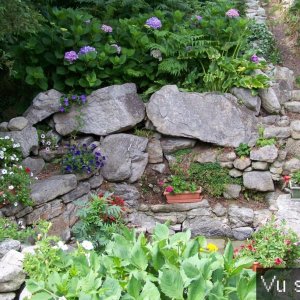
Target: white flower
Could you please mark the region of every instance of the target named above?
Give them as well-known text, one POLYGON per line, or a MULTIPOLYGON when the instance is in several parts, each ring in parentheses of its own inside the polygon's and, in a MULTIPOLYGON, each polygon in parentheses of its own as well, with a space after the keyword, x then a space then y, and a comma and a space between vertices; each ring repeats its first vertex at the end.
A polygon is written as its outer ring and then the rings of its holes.
POLYGON ((14 142, 14 140, 15 139, 11 138, 11 141, 14 142))
POLYGON ((4 151, 8 150, 4 147, 2 149, 2 151, 6 152, 4 151))
POLYGON ((17 201, 16 203, 15 201, 14 206, 17 207, 18 205, 17 201))
POLYGON ((3 169, 2 172, 2 174, 7 174, 7 170, 5 169, 3 169))
POLYGON ((29 290, 25 287, 22 292, 22 299, 31 299, 32 297, 32 293, 28 291, 29 290))
POLYGON ((50 148, 48 147, 46 147, 46 151, 50 151, 50 148))
POLYGON ((45 134, 41 134, 41 138, 44 139, 45 138, 45 134))
POLYGON ((15 157, 11 156, 10 158, 13 162, 15 159, 15 157))
POLYGON ((63 296, 61 297, 59 297, 58 300, 68 300, 63 296))
POLYGON ((14 188, 13 184, 12 186, 11 184, 8 188, 9 190, 13 190, 14 188))
POLYGON ((85 241, 87 240, 83 241, 81 245, 82 245, 82 247, 86 250, 93 250, 94 249, 93 244, 89 241, 85 241))
POLYGON ((13 175, 15 173, 11 172, 10 171, 9 175, 13 175))
POLYGON ((20 147, 20 144, 18 143, 14 144, 13 143, 13 148, 17 148, 20 147))
POLYGON ((47 145, 51 145, 51 141, 47 141, 46 143, 47 145))
POLYGON ((35 177, 35 180, 38 180, 38 177, 35 177))
POLYGON ((4 139, 6 139, 6 140, 11 138, 9 136, 5 136, 4 139))
POLYGON ((15 158, 16 161, 19 161, 19 158, 15 158))
POLYGON ((57 244, 57 245, 60 249, 64 251, 68 250, 68 246, 61 241, 60 240, 57 244))
POLYGON ((30 174, 32 178, 34 174, 31 172, 30 174))

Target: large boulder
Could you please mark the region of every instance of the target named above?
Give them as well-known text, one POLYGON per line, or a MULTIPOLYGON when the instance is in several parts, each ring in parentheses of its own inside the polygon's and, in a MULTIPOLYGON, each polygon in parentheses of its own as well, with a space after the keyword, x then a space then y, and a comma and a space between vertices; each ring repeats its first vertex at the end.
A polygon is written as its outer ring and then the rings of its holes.
POLYGON ((147 138, 140 137, 128 134, 116 134, 114 135, 110 135, 105 138, 101 144, 101 150, 103 154, 107 157, 107 161, 102 169, 102 174, 105 179, 114 182, 127 181, 131 184, 141 178, 148 162, 148 155, 149 154, 145 153, 147 146, 148 142, 147 138))
POLYGON ((274 191, 274 184, 272 178, 271 173, 267 171, 263 172, 257 171, 253 171, 249 172, 245 172, 243 175, 243 183, 245 187, 246 188, 251 190, 262 191, 260 192, 274 191))
POLYGON ((9 136, 9 137, 14 139, 15 142, 20 144, 20 148, 22 152, 23 157, 25 158, 29 156, 31 152, 37 154, 38 148, 38 136, 36 128, 35 128, 31 126, 28 126, 23 129, 24 130, 18 131, 0 132, 0 137, 2 137, 9 136))
POLYGON ((37 95, 33 100, 32 105, 28 108, 24 114, 24 116, 28 119, 31 124, 35 124, 45 119, 50 116, 54 113, 59 112, 61 106, 60 99, 62 95, 61 93, 53 89, 52 89, 45 92, 42 92, 37 95))
POLYGON ((135 84, 127 83, 128 84, 110 86, 94 91, 91 95, 87 97, 87 104, 82 107, 79 114, 74 106, 69 113, 59 113, 54 115, 53 119, 55 124, 55 128, 58 133, 62 135, 68 135, 77 128, 79 132, 104 136, 109 134, 127 130, 133 127, 144 119, 145 113, 145 108, 143 103, 137 93, 135 84), (82 126, 78 127, 78 116, 81 120, 82 126))
POLYGON ((281 108, 281 106, 278 98, 273 88, 271 87, 266 89, 262 89, 259 91, 259 95, 262 101, 262 106, 267 112, 272 113, 279 113, 281 108))
POLYGON ((276 146, 274 145, 268 145, 263 147, 251 150, 250 155, 250 159, 254 161, 268 162, 271 163, 275 161, 278 156, 278 150, 276 146))
POLYGON ((252 112, 245 107, 238 104, 236 98, 230 94, 206 93, 196 93, 180 92, 176 85, 167 85, 160 90, 153 94, 146 108, 148 117, 158 131, 166 135, 193 138, 203 141, 223 146, 231 146, 236 147, 241 143, 248 143, 251 139, 256 131, 257 120, 252 112))
POLYGON ((18 117, 11 119, 8 124, 7 127, 10 131, 20 131, 24 129, 29 123, 27 119, 23 117, 18 117))

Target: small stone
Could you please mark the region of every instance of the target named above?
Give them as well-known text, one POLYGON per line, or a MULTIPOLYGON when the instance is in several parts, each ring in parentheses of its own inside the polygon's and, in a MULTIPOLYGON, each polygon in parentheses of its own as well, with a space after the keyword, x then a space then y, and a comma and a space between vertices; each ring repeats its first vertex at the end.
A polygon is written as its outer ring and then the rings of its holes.
POLYGON ((252 168, 256 170, 268 170, 269 166, 270 165, 266 162, 254 161, 252 163, 252 168))
POLYGON ((278 168, 278 167, 271 166, 270 168, 270 172, 273 174, 276 174, 281 175, 283 171, 283 168, 281 167, 278 168))
POLYGON ((113 186, 113 190, 115 195, 120 197, 124 199, 124 200, 129 206, 133 207, 137 207, 138 201, 140 198, 140 194, 136 187, 133 185, 128 184, 124 183, 119 183, 121 184, 114 184, 113 186))
POLYGON ((300 160, 296 158, 293 158, 285 162, 283 166, 283 170, 287 172, 288 174, 291 173, 292 173, 300 169, 300 160))
POLYGON ((252 167, 249 167, 245 169, 244 172, 249 172, 253 170, 252 167))
POLYGON ((201 163, 213 163, 217 161, 217 150, 213 149, 207 149, 202 151, 194 157, 194 161, 201 163))
POLYGON ((244 173, 236 169, 233 169, 229 171, 229 175, 234 178, 237 178, 242 176, 243 174, 244 173))
POLYGON ((185 138, 162 138, 161 140, 161 144, 163 151, 165 154, 169 154, 177 151, 183 149, 193 148, 195 146, 196 142, 196 140, 185 138))
MULTIPOLYGON (((14 300, 16 296, 16 294, 11 292, 12 293, 0 293, 0 300, 14 300)), ((19 299, 21 299, 20 297, 19 299)))
POLYGON ((222 168, 226 168, 231 169, 233 168, 233 162, 221 162, 219 163, 222 168))
POLYGON ((241 158, 238 158, 234 160, 233 164, 235 168, 239 170, 243 170, 250 166, 251 164, 251 160, 249 158, 245 157, 241 158))
POLYGON ((240 228, 236 228, 232 229, 232 233, 234 238, 237 240, 245 240, 251 237, 252 233, 253 233, 253 229, 250 227, 238 227, 240 228))
POLYGON ((68 203, 79 198, 85 194, 88 194, 90 191, 90 184, 87 182, 81 182, 76 188, 67 194, 66 193, 63 197, 62 195, 62 199, 64 203, 68 203))
POLYGON ((284 105, 285 109, 290 112, 296 113, 300 113, 300 101, 293 101, 289 102, 286 102, 284 105))
POLYGON ((236 205, 233 204, 229 206, 228 211, 228 215, 230 223, 231 224, 233 228, 243 227, 247 226, 252 225, 254 216, 254 212, 252 209, 243 207, 240 207, 236 205))
POLYGON ((223 152, 217 156, 217 160, 220 162, 233 162, 236 158, 237 157, 235 152, 233 151, 229 151, 231 152, 223 152))
POLYGON ((7 253, 11 250, 19 251, 21 247, 21 243, 19 241, 11 239, 8 239, 1 242, 0 243, 0 259, 7 253))
POLYGON ((276 146, 274 145, 270 145, 259 148, 251 150, 250 155, 250 159, 256 161, 271 162, 271 163, 275 161, 278 155, 278 150, 276 146))
POLYGON ((261 209, 263 210, 254 211, 254 215, 253 226, 256 228, 266 224, 269 219, 271 218, 272 214, 270 210, 266 209, 261 209))
POLYGON ((161 144, 159 140, 155 139, 151 139, 148 144, 147 148, 148 158, 148 162, 151 163, 159 163, 163 162, 163 154, 161 144))
POLYGON ((267 112, 272 113, 279 113, 281 108, 280 103, 274 90, 272 87, 270 87, 268 88, 259 90, 259 95, 262 101, 262 106, 267 112))
POLYGON ((300 139, 300 120, 295 120, 291 122, 292 136, 293 139, 298 139, 296 140, 300 139))
POLYGON ((290 127, 266 127, 264 130, 263 137, 266 138, 287 138, 291 136, 291 131, 290 127))
POLYGON ((287 155, 287 151, 283 150, 278 150, 278 160, 280 161, 284 161, 285 160, 287 155))
POLYGON ((273 125, 279 121, 280 119, 280 117, 276 115, 271 115, 264 117, 260 117, 260 123, 267 125, 273 125))
POLYGON ((18 117, 11 119, 8 124, 7 128, 11 131, 20 131, 24 129, 29 123, 27 119, 23 117, 18 117))
POLYGON ((1 123, 0 124, 0 131, 3 132, 7 132, 8 130, 8 122, 3 122, 1 123))
POLYGON ((202 200, 203 201, 192 203, 188 203, 168 204, 161 204, 151 205, 150 207, 151 211, 155 213, 168 212, 181 212, 188 211, 193 209, 202 208, 209 208, 210 206, 207 200, 206 199, 202 200))
POLYGON ((34 158, 28 157, 22 161, 22 166, 26 168, 29 168, 34 175, 35 176, 39 174, 43 169, 45 166, 45 161, 41 158, 34 158))
POLYGON ((221 217, 225 215, 226 215, 227 211, 227 210, 222 204, 218 203, 212 208, 212 210, 215 214, 216 215, 219 217, 221 217))
POLYGON ((171 167, 177 163, 177 160, 175 156, 171 155, 165 155, 165 159, 166 158, 168 162, 170 167, 171 167))
POLYGON ((274 191, 274 185, 271 174, 270 172, 265 171, 259 172, 261 171, 254 171, 250 172, 247 172, 243 174, 243 183, 245 187, 251 190, 261 191, 262 192, 270 191, 274 191))
POLYGON ((291 97, 292 101, 300 101, 300 90, 295 90, 291 91, 291 97))
POLYGON ((161 164, 156 164, 151 166, 151 169, 161 174, 162 174, 164 173, 166 169, 166 165, 163 163, 161 164))
POLYGON ((90 187, 91 189, 95 189, 99 187, 100 187, 103 182, 104 179, 103 176, 99 175, 94 175, 93 177, 88 180, 89 185, 90 183, 90 187))
POLYGON ((286 144, 285 150, 286 150, 288 155, 291 156, 296 157, 300 157, 300 140, 290 139, 289 138, 286 144))
POLYGON ((51 162, 52 160, 62 158, 67 152, 67 148, 65 147, 59 147, 55 149, 41 149, 39 152, 39 156, 47 162, 51 162))
POLYGON ((149 209, 148 205, 144 204, 140 204, 138 208, 138 211, 145 212, 149 210, 149 209))
POLYGON ((241 190, 241 186, 237 184, 228 184, 224 186, 224 190, 223 194, 224 198, 229 199, 235 199, 239 198, 239 197, 241 190))

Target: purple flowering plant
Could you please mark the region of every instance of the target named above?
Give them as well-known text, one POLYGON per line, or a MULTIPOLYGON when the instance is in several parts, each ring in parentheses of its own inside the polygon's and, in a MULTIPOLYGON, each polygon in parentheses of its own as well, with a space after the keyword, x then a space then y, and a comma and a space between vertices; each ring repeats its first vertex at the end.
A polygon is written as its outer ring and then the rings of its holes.
POLYGON ((67 145, 68 149, 66 154, 63 157, 61 161, 62 169, 63 173, 84 173, 89 174, 94 173, 98 170, 103 167, 106 159, 106 157, 98 150, 94 144, 89 145, 83 144, 82 146, 76 145, 67 145))
POLYGON ((162 23, 160 19, 156 17, 152 17, 148 19, 147 18, 145 25, 146 27, 154 29, 160 29, 162 27, 162 23))
POLYGON ((69 95, 65 95, 61 96, 60 101, 61 106, 60 107, 60 112, 65 113, 65 112, 69 112, 72 106, 76 105, 77 106, 82 106, 86 104, 87 102, 87 98, 85 94, 78 95, 76 94, 67 94, 69 95))

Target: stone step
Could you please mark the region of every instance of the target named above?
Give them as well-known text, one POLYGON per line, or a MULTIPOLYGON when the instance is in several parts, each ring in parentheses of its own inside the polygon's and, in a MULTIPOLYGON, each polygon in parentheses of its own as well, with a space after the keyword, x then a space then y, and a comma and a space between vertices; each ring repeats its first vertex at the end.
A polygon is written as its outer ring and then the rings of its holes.
POLYGON ((291 100, 294 101, 300 101, 300 90, 295 90, 291 91, 291 100))
POLYGON ((290 112, 296 113, 300 113, 300 101, 293 101, 289 102, 286 102, 284 105, 285 109, 290 112))

